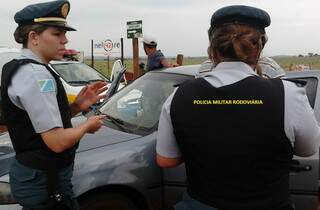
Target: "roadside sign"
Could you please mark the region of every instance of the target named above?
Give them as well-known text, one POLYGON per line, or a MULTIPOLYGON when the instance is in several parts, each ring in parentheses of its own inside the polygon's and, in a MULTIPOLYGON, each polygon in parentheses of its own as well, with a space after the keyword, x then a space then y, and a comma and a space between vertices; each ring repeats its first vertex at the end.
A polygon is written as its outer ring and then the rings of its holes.
POLYGON ((111 55, 115 56, 119 56, 119 55, 121 51, 121 42, 117 40, 106 39, 102 41, 99 41, 95 42, 93 47, 94 49, 94 54, 96 55, 100 55, 111 56, 111 55))
POLYGON ((142 36, 142 20, 137 20, 139 21, 128 21, 127 24, 127 37, 128 39, 137 38, 141 38, 142 36))

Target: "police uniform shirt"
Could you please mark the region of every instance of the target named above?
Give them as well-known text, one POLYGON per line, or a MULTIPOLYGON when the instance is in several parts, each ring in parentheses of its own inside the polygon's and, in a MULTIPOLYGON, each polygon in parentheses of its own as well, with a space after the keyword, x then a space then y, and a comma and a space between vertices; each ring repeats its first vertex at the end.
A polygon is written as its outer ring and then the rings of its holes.
MULTIPOLYGON (((286 135, 293 145, 295 154, 303 156, 309 155, 314 153, 318 145, 318 140, 320 137, 320 127, 319 127, 315 117, 314 112, 309 103, 306 95, 305 88, 297 86, 295 83, 283 80, 285 96, 284 119, 284 126, 286 135)), ((235 83, 249 76, 257 76, 256 72, 254 72, 250 66, 242 62, 224 62, 218 64, 213 71, 205 71, 200 75, 213 86, 217 88, 235 83)), ((175 93, 175 90, 168 98, 164 104, 161 112, 158 130, 156 150, 159 155, 169 158, 174 158, 181 157, 181 153, 178 146, 173 132, 173 128, 170 115, 170 106, 175 93)))
MULTIPOLYGON (((63 127, 59 109, 56 96, 57 92, 56 83, 53 77, 44 65, 33 64, 29 63, 20 67, 16 74, 13 76, 11 85, 8 88, 8 93, 9 97, 13 104, 27 112, 34 128, 37 133, 42 133, 56 127, 63 127)), ((21 56, 17 59, 32 59, 42 63, 41 59, 30 50, 28 49, 23 49, 21 56)))

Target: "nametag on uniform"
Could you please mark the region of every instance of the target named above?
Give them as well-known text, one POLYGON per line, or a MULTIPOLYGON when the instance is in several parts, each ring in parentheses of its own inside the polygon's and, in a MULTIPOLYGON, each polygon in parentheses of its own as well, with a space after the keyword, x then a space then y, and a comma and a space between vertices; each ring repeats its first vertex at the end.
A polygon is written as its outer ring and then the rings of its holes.
POLYGON ((51 92, 55 91, 54 84, 54 83, 53 79, 48 79, 44 80, 38 80, 38 84, 40 88, 40 92, 51 92))

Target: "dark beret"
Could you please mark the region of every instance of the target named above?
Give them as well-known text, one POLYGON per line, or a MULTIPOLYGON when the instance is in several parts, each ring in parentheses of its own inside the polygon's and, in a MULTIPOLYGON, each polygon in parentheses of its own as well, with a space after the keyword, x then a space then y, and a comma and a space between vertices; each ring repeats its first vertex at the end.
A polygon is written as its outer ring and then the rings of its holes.
POLYGON ((57 27, 62 28, 67 31, 74 31, 75 29, 67 25, 66 18, 68 14, 70 9, 70 5, 69 1, 65 0, 57 0, 48 2, 29 5, 24 8, 15 14, 14 19, 19 26, 35 24, 40 24, 44 25, 57 27))
POLYGON ((211 22, 211 28, 215 28, 227 23, 235 23, 248 24, 248 25, 263 29, 269 26, 271 22, 269 14, 265 11, 261 9, 253 7, 241 5, 232 5, 234 6, 230 6, 224 7, 218 10, 212 15, 211 22))

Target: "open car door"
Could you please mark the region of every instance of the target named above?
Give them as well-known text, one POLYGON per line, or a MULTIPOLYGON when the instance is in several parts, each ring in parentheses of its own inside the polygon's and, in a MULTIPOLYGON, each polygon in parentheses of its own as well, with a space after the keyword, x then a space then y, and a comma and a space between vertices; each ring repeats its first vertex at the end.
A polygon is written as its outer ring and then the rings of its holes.
MULTIPOLYGON (((292 162, 290 173, 290 187, 291 197, 293 202, 295 206, 295 210, 316 210, 318 205, 319 176, 319 147, 315 150, 317 151, 313 156, 307 157, 301 157, 295 156, 292 162)), ((320 74, 309 72, 294 72, 286 74, 286 78, 293 79, 301 80, 306 82, 305 88, 309 103, 314 110, 317 121, 320 122, 320 103, 319 98, 320 91, 318 87, 318 79, 320 78, 320 74)))
POLYGON ((107 94, 107 98, 109 98, 116 93, 122 80, 124 79, 124 74, 126 71, 126 69, 122 64, 120 60, 116 60, 114 64, 112 70, 111 76, 110 79, 112 82, 110 86, 107 91, 106 96, 107 94))

